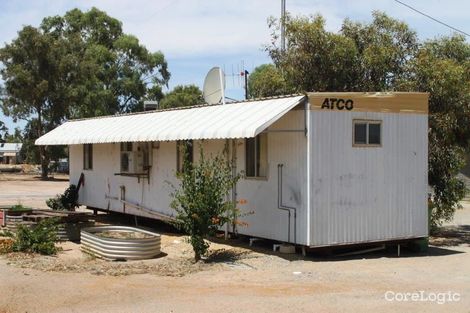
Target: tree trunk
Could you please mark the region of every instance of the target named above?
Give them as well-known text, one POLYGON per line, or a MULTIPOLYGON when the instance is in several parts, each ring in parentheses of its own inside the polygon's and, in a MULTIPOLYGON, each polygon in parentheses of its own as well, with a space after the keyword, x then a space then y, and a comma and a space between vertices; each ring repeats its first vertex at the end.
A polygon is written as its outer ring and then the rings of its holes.
POLYGON ((195 250, 195 261, 196 263, 201 260, 201 255, 197 252, 195 250))
MULTIPOLYGON (((39 150, 41 166, 41 179, 45 181, 48 177, 48 172, 49 174, 48 168, 50 160, 46 150, 46 147, 41 145, 40 147, 39 145, 39 150)), ((40 108, 37 109, 38 115, 38 138, 42 136, 43 132, 42 125, 42 113, 40 108)))
POLYGON ((46 180, 48 177, 49 172, 49 168, 48 167, 50 162, 49 157, 47 153, 46 148, 45 146, 39 146, 40 151, 41 169, 41 178, 42 180, 46 180))

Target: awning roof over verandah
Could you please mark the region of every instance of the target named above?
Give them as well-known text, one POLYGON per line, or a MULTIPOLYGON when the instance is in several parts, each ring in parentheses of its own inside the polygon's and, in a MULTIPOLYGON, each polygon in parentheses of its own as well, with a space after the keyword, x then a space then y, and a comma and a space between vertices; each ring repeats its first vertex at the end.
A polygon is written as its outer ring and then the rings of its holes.
POLYGON ((303 95, 230 103, 223 105, 208 105, 185 108, 145 112, 69 121, 49 132, 36 140, 36 145, 63 145, 153 141, 170 141, 196 139, 217 139, 254 137, 271 125, 289 111, 306 99, 303 95))

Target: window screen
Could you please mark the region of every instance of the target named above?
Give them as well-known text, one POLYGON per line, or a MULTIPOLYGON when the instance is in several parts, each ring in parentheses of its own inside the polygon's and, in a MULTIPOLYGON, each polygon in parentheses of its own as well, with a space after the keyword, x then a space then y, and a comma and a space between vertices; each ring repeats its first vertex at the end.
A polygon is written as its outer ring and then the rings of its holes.
POLYGON ((129 153, 121 153, 121 172, 129 172, 129 161, 130 163, 129 157, 129 153))
POLYGON ((367 125, 366 123, 362 123, 356 122, 354 125, 354 144, 367 144, 367 125))
POLYGON ((246 164, 245 172, 247 177, 266 177, 268 165, 267 160, 267 134, 261 134, 253 138, 247 138, 245 141, 246 148, 245 151, 245 166, 246 164))
POLYGON ((368 133, 368 143, 371 145, 380 145, 381 143, 381 125, 378 123, 369 123, 368 126, 369 126, 368 133))
POLYGON ((143 166, 142 170, 147 170, 152 164, 152 154, 151 143, 145 142, 141 142, 139 143, 138 144, 138 151, 141 151, 143 155, 142 166, 143 166))
POLYGON ((93 145, 91 144, 87 144, 83 145, 83 169, 87 170, 91 170, 93 167, 93 145))
POLYGON ((255 145, 256 138, 247 138, 246 141, 246 151, 245 149, 246 157, 246 169, 245 169, 247 178, 248 177, 252 177, 256 176, 255 163, 256 161, 255 152, 256 154, 255 145))
POLYGON ((130 172, 130 160, 131 156, 129 155, 131 154, 133 150, 133 146, 132 142, 122 142, 121 145, 121 172, 130 172))
POLYGON ((371 121, 357 120, 353 122, 353 145, 358 146, 381 146, 381 121, 371 121))

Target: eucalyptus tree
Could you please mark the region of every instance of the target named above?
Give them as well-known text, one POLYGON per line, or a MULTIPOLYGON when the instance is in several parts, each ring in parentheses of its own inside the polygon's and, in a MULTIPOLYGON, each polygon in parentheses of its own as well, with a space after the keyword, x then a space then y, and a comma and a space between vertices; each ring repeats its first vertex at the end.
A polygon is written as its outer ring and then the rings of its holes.
POLYGON ((7 130, 8 130, 4 122, 2 121, 0 121, 0 143, 3 143, 5 140, 5 135, 7 134, 7 130))
POLYGON ((167 93, 160 102, 160 108, 164 109, 167 108, 171 108, 189 106, 200 104, 204 102, 202 91, 195 85, 178 85, 173 88, 173 90, 167 93))
MULTIPOLYGON (((143 98, 158 100, 162 97, 161 87, 167 84, 170 76, 164 56, 161 52, 151 52, 142 45, 136 37, 123 32, 121 22, 94 8, 86 12, 75 9, 68 12, 63 16, 46 17, 39 27, 26 26, 18 32, 18 37, 0 49, 0 60, 3 64, 0 73, 4 81, 4 94, 1 99, 1 105, 5 115, 11 116, 15 119, 34 120, 36 138, 68 119, 112 114, 137 110, 142 107, 143 98)), ((43 179, 47 177, 50 155, 46 147, 39 146, 43 179)))
POLYGON ((456 209, 460 207, 459 201, 464 197, 467 191, 464 183, 456 176, 465 164, 465 154, 469 152, 470 144, 470 46, 463 36, 457 35, 423 42, 419 51, 410 64, 409 78, 404 80, 399 88, 407 90, 430 92, 429 107, 429 171, 428 175, 429 183, 433 188, 431 219, 433 226, 439 225, 443 220, 447 221, 451 220, 456 209))
POLYGON ((277 67, 272 64, 262 64, 254 69, 250 75, 248 81, 248 86, 249 94, 250 98, 256 98, 288 94, 293 88, 288 86, 286 81, 281 73, 277 67))

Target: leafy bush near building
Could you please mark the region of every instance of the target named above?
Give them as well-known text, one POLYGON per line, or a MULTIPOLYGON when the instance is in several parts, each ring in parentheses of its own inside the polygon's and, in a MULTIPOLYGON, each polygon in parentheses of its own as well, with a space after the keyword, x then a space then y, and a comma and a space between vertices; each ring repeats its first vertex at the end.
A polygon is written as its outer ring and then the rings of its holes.
POLYGON ((57 233, 58 227, 56 219, 44 219, 35 226, 30 228, 23 225, 19 226, 16 233, 13 237, 12 251, 19 252, 38 253, 46 255, 52 255, 57 253, 58 249, 55 244, 57 240, 57 233))
POLYGON ((72 184, 67 188, 63 194, 59 195, 58 194, 55 198, 51 198, 46 201, 47 206, 53 210, 68 211, 75 211, 75 209, 79 207, 78 200, 78 190, 76 186, 72 184))
POLYGON ((199 161, 194 164, 184 157, 183 171, 176 174, 180 184, 179 188, 172 194, 173 200, 171 206, 177 211, 176 222, 176 226, 180 229, 189 234, 189 241, 193 248, 196 261, 200 260, 202 256, 206 255, 210 244, 205 240, 208 236, 213 235, 222 226, 227 223, 233 223, 238 216, 234 202, 227 200, 227 196, 240 177, 240 175, 233 175, 231 166, 222 155, 218 155, 214 158, 206 158, 201 148, 199 161))

